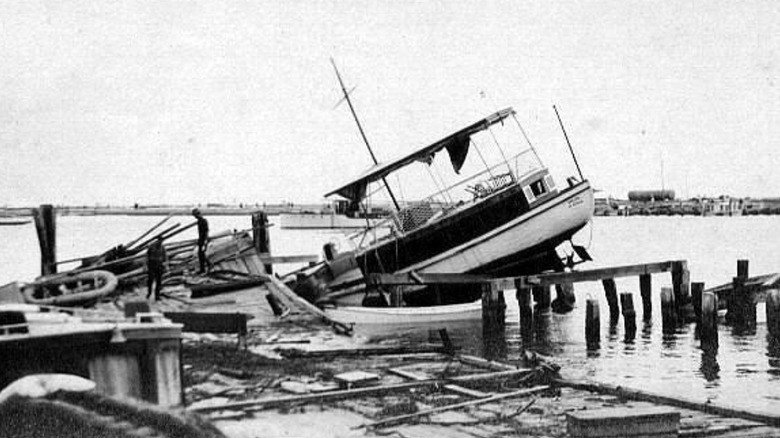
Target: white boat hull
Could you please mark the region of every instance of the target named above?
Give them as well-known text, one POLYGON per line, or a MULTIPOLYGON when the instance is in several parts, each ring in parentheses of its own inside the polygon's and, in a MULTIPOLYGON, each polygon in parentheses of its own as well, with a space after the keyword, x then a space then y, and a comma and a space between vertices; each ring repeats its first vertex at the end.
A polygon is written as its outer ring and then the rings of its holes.
POLYGON ((534 247, 548 241, 553 241, 564 232, 581 228, 591 219, 594 208, 593 192, 588 184, 570 193, 564 193, 547 204, 535 208, 504 225, 480 236, 464 244, 441 253, 434 257, 401 270, 400 272, 413 271, 427 273, 462 273, 474 271, 490 263, 534 247))
POLYGON ((344 306, 325 309, 325 313, 334 320, 347 324, 371 325, 408 324, 424 324, 441 323, 474 320, 478 320, 482 317, 481 302, 477 301, 471 303, 422 307, 370 307, 344 306))

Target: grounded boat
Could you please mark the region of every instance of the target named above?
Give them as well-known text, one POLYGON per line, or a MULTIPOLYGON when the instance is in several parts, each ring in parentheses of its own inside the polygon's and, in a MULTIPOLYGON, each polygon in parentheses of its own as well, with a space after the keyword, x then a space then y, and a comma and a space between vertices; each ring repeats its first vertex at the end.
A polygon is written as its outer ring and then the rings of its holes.
MULTIPOLYGON (((585 249, 571 244, 572 253, 560 255, 561 246, 590 221, 594 210, 593 191, 587 179, 569 177, 567 186, 559 188, 541 161, 512 109, 508 108, 490 115, 438 141, 392 161, 377 164, 357 178, 329 192, 326 196, 338 195, 348 200, 351 206, 367 205, 369 194, 386 192, 397 207, 383 222, 349 236, 350 249, 343 249, 329 260, 300 274, 294 288, 302 296, 321 305, 372 305, 364 280, 372 274, 393 273, 447 273, 513 276, 563 269, 567 262, 571 266, 576 255, 582 260, 590 260, 585 249), (426 170, 433 181, 433 194, 413 202, 399 202, 393 195, 388 176, 406 174, 414 168, 426 170), (446 183, 441 164, 434 168, 437 153, 447 150, 451 166, 450 177, 458 180, 453 183, 446 183), (512 154, 505 152, 503 142, 520 149, 512 154), (497 146, 490 155, 486 146, 497 146)), ((480 296, 476 287, 418 287, 380 291, 379 306, 413 307, 471 302, 480 296)), ((420 188, 419 180, 413 181, 412 189, 420 188)))
POLYGON ((24 285, 20 288, 26 303, 41 305, 64 306, 77 306, 96 301, 114 292, 118 283, 117 277, 111 272, 100 270, 95 270, 74 274, 64 274, 24 285))

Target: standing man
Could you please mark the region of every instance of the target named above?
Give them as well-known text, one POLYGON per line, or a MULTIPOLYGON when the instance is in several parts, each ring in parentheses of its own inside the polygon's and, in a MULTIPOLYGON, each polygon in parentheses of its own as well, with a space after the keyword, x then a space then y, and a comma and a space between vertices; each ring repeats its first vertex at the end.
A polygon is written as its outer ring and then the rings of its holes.
POLYGON ((192 215, 196 218, 197 222, 198 238, 197 247, 199 263, 199 273, 203 274, 207 272, 208 264, 208 260, 206 255, 206 251, 208 244, 208 235, 209 229, 207 220, 202 215, 199 209, 196 208, 192 210, 192 215))
POLYGON ((148 291, 146 299, 150 299, 154 290, 154 301, 159 300, 162 286, 162 279, 165 269, 165 265, 167 258, 162 236, 158 236, 152 243, 147 250, 148 291))

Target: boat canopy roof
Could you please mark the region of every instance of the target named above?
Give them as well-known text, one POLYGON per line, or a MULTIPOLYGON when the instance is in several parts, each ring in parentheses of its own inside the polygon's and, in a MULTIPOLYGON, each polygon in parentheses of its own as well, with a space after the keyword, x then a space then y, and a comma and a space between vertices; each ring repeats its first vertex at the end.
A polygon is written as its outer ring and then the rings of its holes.
POLYGON ((446 148, 455 171, 457 174, 465 161, 469 148, 471 135, 487 129, 492 125, 501 121, 514 114, 514 110, 510 107, 499 111, 484 118, 432 144, 416 150, 404 156, 394 160, 374 165, 357 178, 346 184, 327 193, 326 197, 336 194, 354 201, 358 201, 364 198, 368 184, 377 181, 394 172, 417 161, 431 164, 434 154, 446 148))

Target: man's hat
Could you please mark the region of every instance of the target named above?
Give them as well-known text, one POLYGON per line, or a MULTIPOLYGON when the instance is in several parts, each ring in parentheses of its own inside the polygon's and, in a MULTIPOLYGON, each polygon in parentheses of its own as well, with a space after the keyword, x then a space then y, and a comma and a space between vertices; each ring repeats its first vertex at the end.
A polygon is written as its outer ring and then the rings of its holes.
POLYGON ((194 208, 192 211, 193 216, 194 215, 196 215, 200 214, 200 210, 198 208, 194 208))

